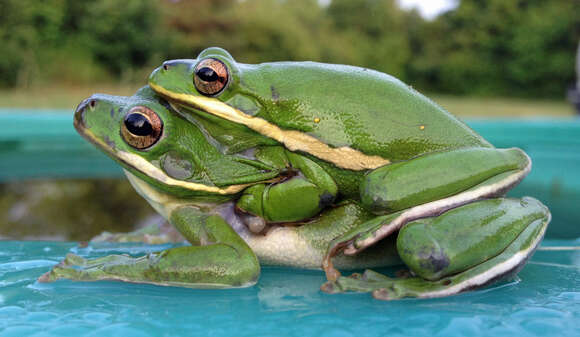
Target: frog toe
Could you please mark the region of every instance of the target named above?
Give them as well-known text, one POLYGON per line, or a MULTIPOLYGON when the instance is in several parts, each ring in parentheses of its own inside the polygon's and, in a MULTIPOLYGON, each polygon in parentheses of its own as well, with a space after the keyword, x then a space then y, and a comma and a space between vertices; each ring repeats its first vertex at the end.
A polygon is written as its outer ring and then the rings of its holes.
POLYGON ((82 257, 72 253, 68 253, 65 257, 66 258, 57 265, 58 266, 63 266, 61 267, 68 266, 85 266, 87 262, 87 260, 83 258, 82 257))
POLYGON ((392 288, 398 281, 397 279, 393 279, 386 276, 370 270, 366 270, 363 274, 354 273, 349 276, 342 276, 333 281, 328 281, 321 286, 321 290, 326 293, 332 294, 346 292, 373 292, 382 289, 392 288))
MULTIPOLYGON (((329 279, 322 289, 331 293, 351 291, 371 292, 376 299, 390 300, 406 297, 430 298, 448 296, 483 287, 516 274, 532 255, 542 238, 550 220, 550 214, 546 207, 535 199, 526 197, 522 199, 490 199, 460 207, 434 218, 418 220, 408 224, 399 232, 397 239, 397 249, 402 260, 411 271, 404 277, 390 278, 368 270, 360 277, 343 277, 337 272, 338 277, 329 279)), ((328 256, 336 255, 340 248, 354 245, 357 239, 365 240, 365 234, 357 236, 351 235, 334 245, 328 256)), ((326 263, 325 270, 333 271, 331 263, 326 263)))
POLYGON ((38 281, 42 283, 47 283, 56 281, 62 279, 81 280, 81 271, 71 266, 66 265, 63 261, 58 264, 54 266, 51 270, 47 272, 38 278, 38 281))

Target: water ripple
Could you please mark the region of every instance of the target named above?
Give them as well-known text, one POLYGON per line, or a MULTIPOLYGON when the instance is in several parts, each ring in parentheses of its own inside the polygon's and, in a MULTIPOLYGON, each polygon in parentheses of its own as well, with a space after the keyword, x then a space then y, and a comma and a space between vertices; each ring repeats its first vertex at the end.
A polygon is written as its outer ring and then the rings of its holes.
MULTIPOLYGON (((378 336, 545 336, 557 332, 558 336, 577 336, 580 329, 580 274, 576 252, 552 250, 538 252, 514 281, 500 284, 493 287, 448 298, 426 300, 408 299, 392 302, 375 301, 367 294, 326 295, 318 290, 325 277, 321 272, 265 267, 258 285, 251 288, 227 290, 201 290, 112 282, 79 282, 63 281, 47 284, 36 283, 36 278, 61 259, 74 245, 67 243, 0 242, 0 336, 121 336, 125 337, 206 335, 211 336, 378 336)), ((111 247, 75 251, 90 257, 121 251, 132 252, 146 251, 146 247, 111 247)))

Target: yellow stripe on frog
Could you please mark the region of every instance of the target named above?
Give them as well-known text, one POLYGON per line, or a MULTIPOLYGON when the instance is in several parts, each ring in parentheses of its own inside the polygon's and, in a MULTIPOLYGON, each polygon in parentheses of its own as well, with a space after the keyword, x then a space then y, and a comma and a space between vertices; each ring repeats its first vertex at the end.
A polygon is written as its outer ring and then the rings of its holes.
POLYGON ((150 83, 149 85, 158 93, 170 99, 182 104, 188 105, 224 119, 243 125, 259 133, 275 140, 283 144, 291 151, 301 151, 312 155, 318 158, 331 163, 341 168, 357 171, 363 170, 374 169, 389 164, 390 161, 379 156, 373 155, 367 155, 359 151, 346 146, 344 147, 333 148, 312 136, 295 130, 284 130, 273 124, 261 118, 251 116, 216 99, 202 96, 196 96, 188 94, 171 92, 157 85, 150 83))

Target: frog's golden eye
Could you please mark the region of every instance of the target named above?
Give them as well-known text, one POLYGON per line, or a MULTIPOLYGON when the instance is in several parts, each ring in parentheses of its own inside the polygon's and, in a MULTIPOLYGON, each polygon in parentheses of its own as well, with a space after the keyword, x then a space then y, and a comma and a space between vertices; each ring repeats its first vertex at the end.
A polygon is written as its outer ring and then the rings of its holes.
POLYGON ((152 110, 144 106, 136 106, 129 110, 125 117, 121 126, 121 134, 126 143, 137 149, 145 149, 156 143, 161 137, 163 127, 163 123, 157 114, 152 110))
POLYGON ((199 62, 195 68, 194 77, 194 84, 197 90, 202 94, 206 96, 213 96, 219 94, 227 85, 229 77, 228 70, 225 64, 220 60, 213 58, 208 58, 199 62))

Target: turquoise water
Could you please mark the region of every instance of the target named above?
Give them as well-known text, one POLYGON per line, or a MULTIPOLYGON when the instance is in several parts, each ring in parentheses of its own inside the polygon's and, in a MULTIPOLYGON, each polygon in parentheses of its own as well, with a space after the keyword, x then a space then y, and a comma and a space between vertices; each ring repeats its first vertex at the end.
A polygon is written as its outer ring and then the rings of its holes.
POLYGON ((89 257, 121 252, 138 254, 146 249, 164 249, 164 246, 104 246, 79 249, 74 243, 0 241, 0 336, 124 336, 328 336, 397 336, 401 335, 424 336, 580 336, 580 250, 544 250, 548 247, 579 246, 580 240, 547 240, 515 280, 485 289, 447 298, 424 300, 409 299, 392 302, 376 301, 367 294, 326 295, 318 290, 324 279, 322 272, 275 268, 265 268, 257 287, 231 290, 197 290, 111 282, 82 283, 63 281, 50 284, 39 284, 34 280, 71 251, 89 257))

